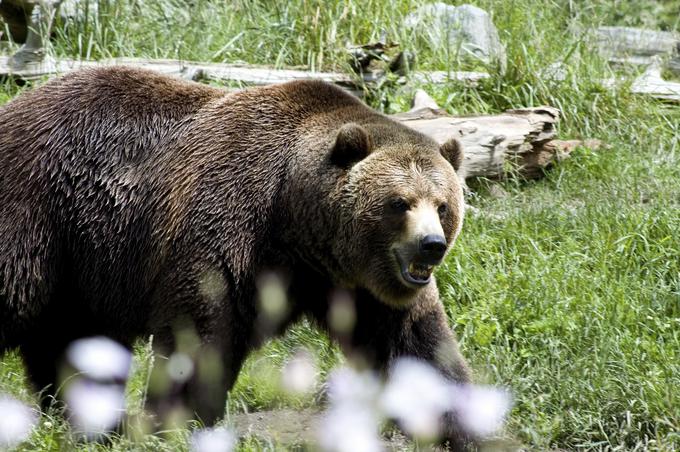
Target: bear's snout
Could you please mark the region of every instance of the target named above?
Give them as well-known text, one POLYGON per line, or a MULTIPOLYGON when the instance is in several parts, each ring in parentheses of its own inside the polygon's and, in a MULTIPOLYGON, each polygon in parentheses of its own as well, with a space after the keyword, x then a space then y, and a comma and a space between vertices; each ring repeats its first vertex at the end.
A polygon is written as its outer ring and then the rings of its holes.
POLYGON ((446 253, 447 247, 446 239, 443 235, 435 234, 428 234, 421 239, 419 245, 419 251, 416 260, 425 264, 436 265, 440 263, 446 253))
POLYGON ((439 234, 427 234, 418 239, 412 241, 399 247, 395 247, 395 252, 401 276, 408 286, 422 286, 430 283, 430 278, 435 266, 442 262, 447 250, 447 243, 445 237, 439 234))

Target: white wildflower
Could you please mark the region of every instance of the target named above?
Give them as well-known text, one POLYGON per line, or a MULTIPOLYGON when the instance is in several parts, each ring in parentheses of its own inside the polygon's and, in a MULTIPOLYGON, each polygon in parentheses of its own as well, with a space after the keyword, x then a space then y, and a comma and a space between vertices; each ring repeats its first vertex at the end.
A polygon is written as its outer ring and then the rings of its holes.
POLYGON ((171 379, 179 383, 183 383, 190 379, 194 372, 194 363, 190 356, 185 353, 176 352, 172 354, 168 361, 166 370, 171 379))
POLYGON ((123 416, 125 409, 124 387, 120 385, 106 385, 93 382, 83 379, 79 379, 70 384, 65 393, 65 398, 72 416, 72 421, 75 427, 89 436, 96 436, 113 429, 123 416))
POLYGON ((285 390, 293 394, 305 394, 311 392, 316 385, 317 372, 312 354, 305 350, 300 350, 285 365, 282 371, 282 385, 285 390))
POLYGON ((10 449, 27 439, 37 422, 38 417, 35 411, 25 404, 10 396, 6 395, 0 394, 0 450, 10 449))
POLYGON ((324 450, 338 452, 371 452, 381 450, 379 435, 380 414, 377 408, 377 400, 381 386, 373 373, 364 372, 360 373, 348 368, 344 368, 334 372, 329 381, 329 407, 320 426, 319 437, 319 443, 324 450))
POLYGON ((77 370, 86 374, 91 378, 100 379, 118 379, 123 380, 127 378, 130 368, 132 360, 132 356, 129 350, 111 339, 101 336, 86 338, 77 340, 70 344, 67 351, 67 356, 68 360, 77 370))
POLYGON ((506 416, 511 406, 511 398, 508 392, 497 388, 472 385, 454 387, 454 410, 463 427, 473 434, 484 437, 492 434, 499 430, 503 425, 506 416))
POLYGON ((438 437, 441 417, 447 412, 454 412, 458 421, 465 430, 476 436, 489 436, 501 428, 511 404, 510 396, 506 391, 495 388, 469 384, 465 385, 456 384, 447 379, 437 370, 427 363, 410 358, 404 358, 397 361, 392 369, 389 380, 381 398, 381 405, 388 415, 398 420, 405 430, 416 437, 432 440, 438 437))
POLYGON ((374 452, 382 449, 379 437, 379 419, 373 407, 350 404, 343 404, 330 408, 325 414, 320 427, 319 442, 323 450, 337 452, 374 452))
POLYGON ((229 429, 225 427, 218 427, 211 429, 204 429, 196 431, 192 434, 190 441, 190 448, 191 452, 231 452, 234 448, 236 444, 236 438, 233 432, 229 429))
POLYGON ((328 395, 329 399, 332 404, 350 403, 365 404, 374 404, 378 396, 381 389, 380 383, 375 375, 370 372, 358 372, 346 367, 344 367, 333 372, 328 381, 328 395))
POLYGON ((381 398, 381 405, 387 414, 398 421, 407 432, 419 438, 433 440, 439 435, 440 420, 444 413, 453 408, 453 401, 452 384, 437 370, 424 362, 408 358, 402 358, 396 362, 391 371, 389 379, 381 398))

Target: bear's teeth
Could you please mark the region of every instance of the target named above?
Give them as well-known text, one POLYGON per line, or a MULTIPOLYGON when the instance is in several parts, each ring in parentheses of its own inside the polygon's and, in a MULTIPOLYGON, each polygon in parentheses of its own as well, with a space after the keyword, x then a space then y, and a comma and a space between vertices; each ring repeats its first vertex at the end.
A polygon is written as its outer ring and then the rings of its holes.
POLYGON ((428 279, 433 269, 433 265, 422 265, 411 263, 408 268, 409 273, 415 278, 423 280, 428 279))

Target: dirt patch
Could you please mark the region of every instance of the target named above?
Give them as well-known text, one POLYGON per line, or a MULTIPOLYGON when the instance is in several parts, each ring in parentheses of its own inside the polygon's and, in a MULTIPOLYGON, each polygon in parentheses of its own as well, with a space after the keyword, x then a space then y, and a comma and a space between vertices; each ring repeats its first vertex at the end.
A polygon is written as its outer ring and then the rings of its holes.
MULTIPOLYGON (((286 409, 236 414, 231 416, 229 420, 234 425, 239 437, 254 437, 269 443, 270 442, 286 448, 309 448, 313 449, 317 442, 316 434, 324 412, 316 408, 308 408, 299 410, 286 409)), ((414 446, 404 435, 396 431, 390 431, 383 439, 384 450, 393 451, 412 450, 414 446)))
MULTIPOLYGON (((318 408, 308 408, 299 410, 287 409, 235 414, 228 419, 234 426, 240 438, 253 437, 266 443, 271 444, 286 450, 318 450, 316 434, 324 413, 318 408)), ((411 451, 415 450, 428 451, 443 451, 443 449, 417 445, 393 427, 383 434, 382 445, 384 451, 411 451)), ((518 442, 507 439, 491 439, 481 444, 481 452, 516 452, 524 450, 518 442)))

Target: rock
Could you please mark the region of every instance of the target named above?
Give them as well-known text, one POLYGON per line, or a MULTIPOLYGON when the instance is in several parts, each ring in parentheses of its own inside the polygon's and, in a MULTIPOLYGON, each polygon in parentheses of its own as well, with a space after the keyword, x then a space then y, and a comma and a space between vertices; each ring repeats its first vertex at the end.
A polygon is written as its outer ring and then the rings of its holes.
POLYGON ((568 74, 568 70, 567 65, 563 62, 554 62, 545 68, 541 70, 540 74, 542 79, 549 80, 559 82, 566 80, 568 74))
POLYGON ((504 199, 508 198, 509 195, 507 191, 498 183, 490 183, 488 187, 488 192, 490 197, 496 199, 504 199))
POLYGON ((99 1, 95 0, 63 0, 59 9, 59 13, 63 22, 72 21, 83 21, 87 19, 86 14, 92 17, 98 17, 99 1))
POLYGON ((441 109, 433 98, 425 91, 421 89, 416 90, 412 104, 412 109, 418 110, 426 108, 436 111, 441 109))
POLYGON ((471 57, 486 63, 498 62, 503 69, 506 64, 506 55, 497 30, 487 12, 475 6, 464 4, 457 7, 439 2, 422 6, 405 18, 404 24, 408 29, 413 29, 429 38, 434 48, 447 45, 455 50, 460 49, 459 56, 464 57, 471 57))

